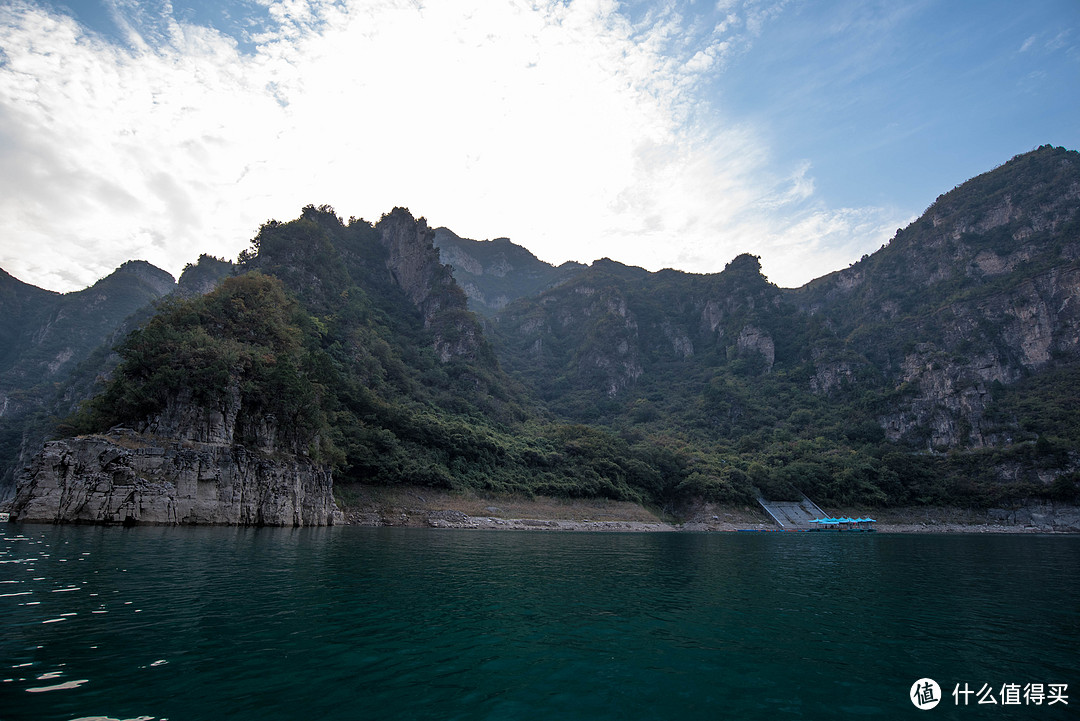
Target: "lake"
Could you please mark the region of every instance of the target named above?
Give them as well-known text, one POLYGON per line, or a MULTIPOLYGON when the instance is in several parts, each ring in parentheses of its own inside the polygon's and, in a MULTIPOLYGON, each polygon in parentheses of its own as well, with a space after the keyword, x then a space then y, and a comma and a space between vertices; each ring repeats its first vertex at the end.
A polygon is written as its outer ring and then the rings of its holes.
POLYGON ((1080 536, 716 533, 606 534, 339 527, 306 529, 47 526, 7 524, 0 554, 0 719, 55 719, 735 719, 922 717, 913 700, 930 701, 921 678, 937 681, 936 706, 925 718, 1075 719, 1080 701, 1080 536))

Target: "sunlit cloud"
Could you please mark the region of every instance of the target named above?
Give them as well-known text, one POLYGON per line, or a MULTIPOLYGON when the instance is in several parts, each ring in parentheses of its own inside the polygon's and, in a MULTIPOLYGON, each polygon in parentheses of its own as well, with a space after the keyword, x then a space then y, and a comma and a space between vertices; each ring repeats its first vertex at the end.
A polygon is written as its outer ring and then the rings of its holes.
POLYGON ((772 281, 797 286, 881 245, 883 229, 897 227, 894 210, 874 208, 830 210, 817 198, 811 166, 799 159, 779 163, 754 128, 731 117, 697 91, 709 73, 723 72, 729 58, 746 48, 783 4, 731 3, 716 23, 662 11, 631 22, 614 2, 412 2, 408 1, 270 3, 267 22, 242 39, 176 18, 168 5, 116 4, 114 9, 124 42, 93 33, 68 16, 20 1, 0 8, 0 266, 29 283, 63 291, 87 286, 130 258, 143 258, 175 274, 202 252, 233 258, 268 218, 290 219, 307 203, 329 203, 343 216, 374 218, 400 204, 468 238, 509 237, 550 262, 608 257, 653 269, 672 267, 698 272, 717 272, 740 251, 760 254, 772 281))

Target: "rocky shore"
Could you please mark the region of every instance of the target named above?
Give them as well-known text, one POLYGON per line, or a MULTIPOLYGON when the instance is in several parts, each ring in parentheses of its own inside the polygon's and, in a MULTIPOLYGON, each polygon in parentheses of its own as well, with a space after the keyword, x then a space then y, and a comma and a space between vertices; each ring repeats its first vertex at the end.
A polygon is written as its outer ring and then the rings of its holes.
MULTIPOLYGON (((658 512, 630 503, 593 499, 587 500, 511 497, 440 491, 426 488, 387 488, 355 487, 340 489, 337 500, 347 525, 503 530, 602 532, 674 532, 777 531, 781 530, 757 507, 696 504, 658 512)), ((878 533, 1080 533, 1080 507, 1046 502, 1033 502, 1018 508, 981 510, 927 507, 876 509, 868 513, 877 520, 878 533)), ((842 516, 865 515, 866 509, 824 509, 842 516)))
MULTIPOLYGON (((255 457, 237 456, 237 449, 202 446, 164 448, 146 447, 129 439, 92 437, 73 442, 51 442, 34 464, 18 498, 0 508, 12 512, 11 521, 48 522, 263 525, 337 525, 492 530, 593 532, 683 532, 782 531, 759 507, 694 503, 654 510, 634 503, 597 499, 568 499, 457 492, 420 487, 378 487, 359 485, 334 485, 332 498, 329 478, 313 483, 311 470, 255 457)), ((1065 534, 1080 533, 1080 506, 1033 500, 1013 508, 965 509, 942 507, 915 507, 882 509, 824 508, 825 513, 838 516, 870 516, 877 519, 876 530, 882 533, 930 533, 1065 534)))
POLYGON ((307 526, 332 525, 342 518, 334 502, 330 472, 306 459, 248 451, 239 445, 164 441, 130 431, 118 431, 105 435, 95 435, 48 442, 20 477, 17 495, 9 507, 12 520, 49 523, 91 523, 106 524, 307 526))

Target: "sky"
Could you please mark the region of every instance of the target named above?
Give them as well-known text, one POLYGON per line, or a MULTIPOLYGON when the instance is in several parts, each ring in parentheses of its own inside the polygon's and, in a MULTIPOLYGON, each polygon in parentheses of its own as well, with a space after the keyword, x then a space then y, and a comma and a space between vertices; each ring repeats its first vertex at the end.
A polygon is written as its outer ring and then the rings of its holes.
POLYGON ((87 287, 129 259, 144 259, 176 275, 203 253, 234 260, 268 219, 291 220, 308 204, 333 206, 339 216, 375 220, 398 205, 470 239, 507 237, 550 263, 608 258, 649 269, 717 273, 740 252, 758 254, 766 277, 781 287, 798 287, 875 251, 949 189, 1044 143, 1080 150, 1080 3, 1075 0, 625 0, 66 0, 0 0, 0 267, 25 282, 64 293, 87 287))

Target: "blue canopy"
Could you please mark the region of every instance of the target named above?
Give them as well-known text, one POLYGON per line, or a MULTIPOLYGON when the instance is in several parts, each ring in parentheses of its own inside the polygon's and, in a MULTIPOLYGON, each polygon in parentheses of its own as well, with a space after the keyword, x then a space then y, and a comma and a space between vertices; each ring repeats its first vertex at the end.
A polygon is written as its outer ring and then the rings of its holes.
POLYGON ((853 518, 848 517, 844 518, 829 518, 813 519, 808 522, 830 525, 834 525, 842 523, 857 523, 876 522, 876 520, 871 518, 853 518))

